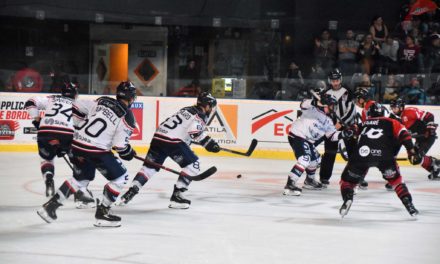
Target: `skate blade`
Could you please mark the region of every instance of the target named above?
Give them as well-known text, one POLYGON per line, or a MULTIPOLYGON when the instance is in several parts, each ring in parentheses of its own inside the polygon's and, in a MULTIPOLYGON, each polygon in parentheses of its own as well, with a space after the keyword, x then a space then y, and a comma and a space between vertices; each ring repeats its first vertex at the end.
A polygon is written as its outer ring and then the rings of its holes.
POLYGON ((54 195, 54 191, 50 190, 46 190, 46 197, 52 197, 54 195))
POLYGON ((321 190, 324 188, 322 187, 317 187, 306 185, 305 185, 301 188, 309 190, 321 190))
POLYGON ((290 196, 300 196, 302 192, 298 191, 294 191, 287 189, 285 189, 283 193, 283 195, 290 196))
POLYGON ((96 207, 96 204, 94 202, 88 203, 79 202, 75 202, 75 206, 77 209, 81 209, 94 208, 96 207))
POLYGON ((348 213, 351 207, 353 201, 351 200, 347 200, 349 201, 345 202, 346 208, 343 209, 341 206, 340 212, 341 218, 344 218, 348 213))
POLYGON ((51 223, 55 220, 51 218, 44 209, 39 209, 38 211, 37 209, 37 213, 45 222, 50 223, 51 223))
POLYGON ((174 209, 187 209, 191 206, 189 204, 185 204, 173 202, 171 202, 168 207, 174 209))
POLYGON ((114 204, 114 205, 119 206, 124 206, 128 204, 128 201, 122 200, 123 199, 116 201, 114 204))
POLYGON ((121 222, 119 221, 112 221, 100 220, 101 219, 97 220, 96 221, 94 225, 96 227, 119 227, 121 226, 121 222))

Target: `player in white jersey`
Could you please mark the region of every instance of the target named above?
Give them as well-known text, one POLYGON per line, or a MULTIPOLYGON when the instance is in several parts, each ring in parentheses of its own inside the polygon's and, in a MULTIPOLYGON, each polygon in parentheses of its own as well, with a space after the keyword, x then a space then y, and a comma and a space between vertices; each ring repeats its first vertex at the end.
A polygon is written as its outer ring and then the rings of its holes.
POLYGON ((115 157, 111 150, 115 148, 121 159, 131 160, 136 154, 129 143, 129 139, 135 127, 135 119, 130 109, 131 104, 136 100, 136 89, 131 82, 122 82, 117 88, 116 99, 108 97, 101 97, 94 101, 86 100, 77 100, 73 105, 73 115, 75 127, 75 131, 72 148, 74 171, 72 178, 64 182, 57 192, 37 213, 49 223, 57 219, 56 210, 69 196, 88 184, 95 176, 96 169, 109 181, 104 187, 102 199, 97 201, 97 207, 95 216, 96 220, 95 226, 107 226, 116 227, 120 226, 121 218, 109 212, 111 206, 115 201, 128 179, 127 170, 119 159, 115 157))
MULTIPOLYGON (((207 119, 217 104, 216 100, 211 94, 204 92, 197 97, 197 105, 183 108, 160 124, 153 137, 146 159, 162 165, 167 157, 171 158, 183 169, 182 171, 188 175, 193 176, 199 174, 200 170, 200 164, 197 157, 189 146, 192 141, 200 143, 207 151, 214 152, 220 152, 220 147, 205 131, 207 119)), ((133 180, 131 186, 127 192, 121 196, 121 204, 126 204, 132 199, 154 174, 158 172, 159 168, 144 164, 133 180)), ((185 209, 189 208, 191 201, 183 197, 182 193, 187 190, 191 180, 186 177, 179 176, 172 195, 170 199, 170 208, 174 208, 185 209)))
POLYGON ((322 94, 320 100, 314 99, 304 99, 300 105, 302 114, 298 119, 293 122, 288 135, 288 140, 294 152, 297 161, 288 175, 287 183, 284 188, 284 195, 300 196, 303 190, 297 186, 297 182, 305 170, 307 174, 307 176, 304 182, 304 188, 317 190, 322 188, 322 184, 315 180, 315 172, 320 163, 320 156, 315 147, 315 143, 325 136, 327 138, 332 141, 337 141, 344 138, 348 138, 353 135, 353 131, 347 130, 337 131, 329 114, 333 111, 333 107, 337 102, 336 98, 328 94, 322 94))
POLYGON ((46 196, 48 197, 53 195, 55 191, 54 182, 54 176, 55 172, 54 161, 55 156, 61 157, 69 151, 72 140, 74 129, 72 119, 72 104, 78 94, 77 86, 72 83, 65 83, 62 88, 61 95, 39 96, 35 96, 26 101, 25 108, 33 119, 32 124, 38 129, 37 140, 39 156, 41 157, 41 172, 45 181, 46 189, 46 196), (44 116, 40 117, 40 110, 44 110, 44 116))

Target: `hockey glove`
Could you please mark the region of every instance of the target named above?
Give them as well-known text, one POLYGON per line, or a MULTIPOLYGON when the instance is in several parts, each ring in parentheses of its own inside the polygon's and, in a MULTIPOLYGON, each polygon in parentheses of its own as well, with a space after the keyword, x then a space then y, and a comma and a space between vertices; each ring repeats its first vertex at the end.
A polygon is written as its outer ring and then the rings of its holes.
POLYGON ((118 149, 116 150, 118 153, 121 159, 129 161, 133 159, 136 154, 136 153, 133 148, 132 148, 130 144, 126 144, 128 145, 123 149, 118 149))
POLYGON ((433 122, 428 122, 426 128, 425 133, 425 137, 429 137, 436 136, 436 130, 438 126, 439 125, 433 122))
POLYGON ((354 136, 354 131, 350 128, 346 128, 348 129, 344 129, 340 134, 339 138, 342 139, 346 139, 350 138, 354 136))
POLYGON ((216 141, 209 137, 207 137, 200 143, 204 146, 206 150, 210 152, 217 153, 220 151, 220 147, 216 141))
POLYGON ((41 119, 37 120, 35 118, 32 122, 32 123, 37 130, 39 129, 40 125, 40 123, 41 119))
POLYGON ((423 158, 421 154, 413 148, 414 149, 409 150, 408 153, 408 158, 409 162, 413 165, 417 165, 421 163, 423 158))

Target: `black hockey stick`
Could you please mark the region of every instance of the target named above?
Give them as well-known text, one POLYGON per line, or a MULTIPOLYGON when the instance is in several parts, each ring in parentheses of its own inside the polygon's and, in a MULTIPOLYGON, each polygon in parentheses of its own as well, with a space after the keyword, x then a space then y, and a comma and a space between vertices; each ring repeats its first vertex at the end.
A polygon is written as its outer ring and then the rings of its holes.
POLYGON ((226 148, 220 147, 220 150, 231 153, 235 154, 249 157, 252 154, 256 147, 258 143, 258 141, 257 139, 253 139, 247 151, 246 152, 242 152, 233 150, 226 148))
POLYGON ((217 170, 218 169, 214 166, 213 166, 201 173, 197 175, 191 176, 186 174, 185 172, 181 171, 180 172, 167 167, 151 161, 138 156, 133 157, 144 162, 144 164, 147 164, 156 168, 165 170, 172 173, 176 174, 180 176, 186 177, 191 180, 198 181, 200 181, 205 179, 214 174, 217 170))

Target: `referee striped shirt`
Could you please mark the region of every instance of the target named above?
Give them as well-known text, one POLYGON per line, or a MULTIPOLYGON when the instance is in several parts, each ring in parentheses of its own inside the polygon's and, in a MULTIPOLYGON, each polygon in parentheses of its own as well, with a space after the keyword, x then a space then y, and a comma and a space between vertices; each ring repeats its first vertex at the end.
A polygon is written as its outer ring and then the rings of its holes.
POLYGON ((339 104, 335 105, 334 112, 338 118, 332 118, 335 123, 340 119, 340 123, 344 125, 351 125, 355 123, 356 115, 356 111, 352 96, 350 92, 346 88, 342 87, 337 90, 330 89, 326 91, 326 94, 329 94, 333 96, 337 99, 338 103, 339 104))

